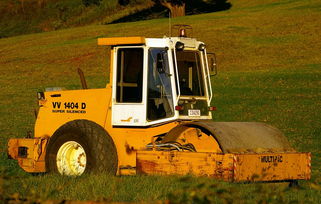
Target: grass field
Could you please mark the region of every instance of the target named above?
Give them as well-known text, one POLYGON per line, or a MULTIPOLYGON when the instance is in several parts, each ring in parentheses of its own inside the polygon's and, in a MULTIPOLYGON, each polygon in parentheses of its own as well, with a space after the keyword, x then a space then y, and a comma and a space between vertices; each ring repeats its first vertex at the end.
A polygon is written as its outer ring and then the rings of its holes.
POLYGON ((35 121, 33 110, 36 106, 36 92, 46 87, 63 86, 69 89, 81 88, 76 69, 79 67, 83 69, 90 87, 104 87, 108 79, 108 67, 107 48, 96 46, 96 37, 107 36, 134 36, 161 37, 168 34, 168 19, 162 19, 130 23, 82 27, 51 32, 0 39, 0 116, 1 139, 0 144, 0 197, 27 198, 31 200, 61 199, 108 201, 144 201, 169 200, 180 203, 217 202, 254 203, 258 202, 287 203, 321 203, 321 197, 321 36, 321 1, 296 0, 275 0, 256 1, 236 0, 231 2, 232 8, 226 11, 172 19, 172 23, 192 24, 194 37, 206 42, 210 51, 215 51, 218 58, 219 74, 212 79, 214 96, 213 105, 217 107, 214 117, 215 121, 259 121, 268 123, 280 129, 298 151, 312 152, 312 181, 302 182, 299 188, 288 189, 284 183, 270 184, 232 184, 214 181, 208 178, 182 177, 135 176, 131 177, 113 177, 105 175, 92 175, 75 178, 62 177, 55 175, 43 175, 33 176, 22 171, 15 161, 8 160, 6 156, 6 145, 8 138, 25 136, 27 131, 32 130, 35 121))

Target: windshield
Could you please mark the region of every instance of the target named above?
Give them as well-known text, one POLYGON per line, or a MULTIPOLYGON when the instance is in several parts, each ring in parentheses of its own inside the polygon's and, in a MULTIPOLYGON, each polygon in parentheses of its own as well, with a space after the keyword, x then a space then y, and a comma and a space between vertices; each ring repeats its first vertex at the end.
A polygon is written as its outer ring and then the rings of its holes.
POLYGON ((178 77, 180 90, 180 94, 182 95, 195 96, 204 96, 205 94, 204 88, 203 75, 201 57, 201 53, 198 51, 178 51, 177 49, 176 54, 177 63, 178 77))

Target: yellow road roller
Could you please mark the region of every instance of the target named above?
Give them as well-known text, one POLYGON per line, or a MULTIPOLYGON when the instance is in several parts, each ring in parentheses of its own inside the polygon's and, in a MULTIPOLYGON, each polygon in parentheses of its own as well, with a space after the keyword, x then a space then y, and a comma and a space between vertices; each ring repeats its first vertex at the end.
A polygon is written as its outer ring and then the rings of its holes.
POLYGON ((135 37, 98 38, 98 45, 110 47, 110 82, 103 89, 88 89, 81 70, 79 70, 83 88, 78 90, 66 90, 56 87, 37 94, 39 109, 34 129, 34 137, 10 139, 8 143, 8 153, 11 158, 17 160, 20 167, 27 172, 52 172, 64 175, 77 176, 87 173, 106 173, 114 175, 156 174, 163 175, 187 175, 206 176, 231 182, 286 181, 309 180, 311 175, 311 153, 299 153, 291 147, 286 137, 277 129, 264 123, 254 122, 213 122, 212 111, 216 108, 211 106, 212 97, 211 76, 216 73, 215 55, 207 52, 205 43, 186 36, 186 31, 182 28, 178 37, 151 38, 135 37))

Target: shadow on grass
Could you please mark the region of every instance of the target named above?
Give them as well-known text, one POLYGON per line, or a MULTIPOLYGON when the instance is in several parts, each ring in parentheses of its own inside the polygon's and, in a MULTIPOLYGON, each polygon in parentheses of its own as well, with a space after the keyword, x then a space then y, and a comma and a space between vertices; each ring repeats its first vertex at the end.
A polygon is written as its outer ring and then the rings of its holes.
MULTIPOLYGON (((218 0, 210 1, 206 2, 201 0, 194 0, 186 4, 186 15, 191 15, 204 13, 208 13, 227 10, 231 8, 232 4, 227 1, 229 0, 218 0)), ((130 15, 124 17, 111 22, 110 24, 120 23, 125 22, 131 22, 143 20, 148 20, 152 19, 168 17, 169 15, 169 10, 161 5, 159 4, 155 4, 154 6, 148 9, 143 10, 134 14, 130 15)))

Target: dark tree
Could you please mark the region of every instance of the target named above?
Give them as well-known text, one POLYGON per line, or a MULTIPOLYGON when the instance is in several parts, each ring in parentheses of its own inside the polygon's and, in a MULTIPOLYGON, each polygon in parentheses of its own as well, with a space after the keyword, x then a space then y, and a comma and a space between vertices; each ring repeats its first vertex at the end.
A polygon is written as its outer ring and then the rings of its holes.
POLYGON ((174 17, 185 16, 185 10, 186 0, 156 0, 157 3, 159 3, 169 9, 171 13, 171 17, 174 17))
POLYGON ((129 4, 130 0, 118 0, 118 3, 123 6, 125 6, 129 4))
MULTIPOLYGON (((227 1, 229 0, 188 0, 190 1, 184 0, 151 0, 157 4, 153 7, 157 8, 159 4, 165 7, 170 10, 171 16, 172 17, 176 17, 194 14, 197 13, 204 13, 218 11, 229 9, 232 5, 227 1)), ((118 0, 118 3, 123 6, 127 6, 132 0, 118 0)), ((98 1, 96 0, 85 0, 88 1, 98 1)))

